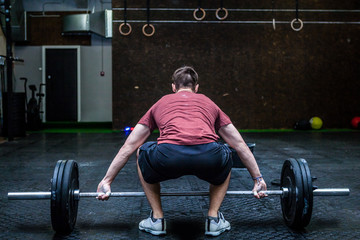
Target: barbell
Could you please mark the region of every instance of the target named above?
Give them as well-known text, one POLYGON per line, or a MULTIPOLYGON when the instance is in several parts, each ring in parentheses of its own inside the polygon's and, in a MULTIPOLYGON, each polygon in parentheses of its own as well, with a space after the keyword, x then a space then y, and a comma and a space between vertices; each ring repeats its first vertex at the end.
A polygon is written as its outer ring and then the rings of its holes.
MULTIPOLYGON (((347 188, 332 188, 318 189, 312 185, 313 180, 307 162, 303 159, 289 159, 284 162, 281 173, 280 186, 280 190, 273 190, 263 191, 270 196, 280 195, 282 212, 284 220, 287 226, 298 229, 306 227, 310 223, 313 205, 313 196, 348 196, 351 191, 347 188)), ((73 160, 59 160, 56 164, 51 182, 51 192, 8 192, 8 200, 33 200, 50 199, 51 219, 52 226, 55 231, 61 233, 70 233, 74 229, 77 217, 78 205, 80 198, 89 197, 97 197, 99 193, 93 192, 81 192, 79 189, 79 177, 78 164, 73 160)), ((204 191, 194 191, 190 192, 162 192, 160 196, 208 196, 210 192, 204 191)), ((145 196, 145 192, 112 192, 110 197, 141 197, 145 196)), ((226 195, 234 195, 238 196, 253 195, 253 191, 227 191, 226 195)))

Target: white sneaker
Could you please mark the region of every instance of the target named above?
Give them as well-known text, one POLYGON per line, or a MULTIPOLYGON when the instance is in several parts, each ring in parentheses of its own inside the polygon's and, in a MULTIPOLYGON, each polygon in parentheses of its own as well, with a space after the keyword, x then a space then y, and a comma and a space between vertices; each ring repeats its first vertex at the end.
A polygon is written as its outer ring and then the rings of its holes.
POLYGON ((205 224, 205 235, 214 236, 218 236, 222 233, 231 229, 230 223, 224 219, 224 217, 222 213, 220 212, 218 212, 218 216, 217 218, 213 217, 207 217, 205 224))
POLYGON ((153 218, 153 214, 151 210, 150 215, 147 219, 142 220, 139 224, 139 229, 143 231, 145 231, 152 234, 153 235, 162 235, 166 234, 166 222, 164 218, 160 218, 158 219, 153 218))

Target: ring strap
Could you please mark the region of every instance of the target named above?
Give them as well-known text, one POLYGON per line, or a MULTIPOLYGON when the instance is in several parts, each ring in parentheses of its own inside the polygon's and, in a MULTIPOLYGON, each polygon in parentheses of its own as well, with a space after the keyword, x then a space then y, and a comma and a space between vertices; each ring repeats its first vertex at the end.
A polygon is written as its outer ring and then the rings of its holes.
POLYGON ((124 0, 124 22, 126 25, 127 21, 127 0, 124 0))
POLYGON ((194 10, 193 15, 193 16, 195 19, 196 20, 200 21, 204 19, 206 15, 206 13, 204 9, 202 8, 201 7, 201 0, 198 0, 198 8, 194 10), (198 17, 197 15, 197 11, 198 12, 200 11, 202 12, 202 16, 198 17))
POLYGON ((151 23, 150 22, 150 0, 147 0, 147 24, 151 23))
POLYGON ((126 36, 130 34, 132 30, 131 24, 127 23, 127 0, 124 0, 124 23, 120 24, 119 29, 120 34, 126 36), (128 27, 128 31, 127 32, 123 31, 123 27, 126 26, 128 27))
POLYGON ((147 0, 147 24, 144 25, 142 29, 143 34, 148 37, 153 36, 155 32, 155 27, 151 24, 150 23, 150 0, 147 0), (146 28, 149 27, 151 28, 151 32, 149 33, 146 32, 146 28))

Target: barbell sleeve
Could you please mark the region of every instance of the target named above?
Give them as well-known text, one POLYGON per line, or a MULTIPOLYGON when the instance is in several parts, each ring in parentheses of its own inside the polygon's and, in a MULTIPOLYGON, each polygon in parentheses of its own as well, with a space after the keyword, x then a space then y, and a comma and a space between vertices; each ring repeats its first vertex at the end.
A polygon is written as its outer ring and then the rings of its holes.
POLYGON ((9 192, 8 195, 8 200, 37 200, 50 199, 51 197, 51 192, 9 192))
MULTIPOLYGON (((51 199, 51 192, 8 192, 8 200, 34 200, 51 199)), ((346 196, 350 195, 350 188, 325 188, 323 189, 316 189, 312 192, 314 196, 346 196)), ((161 193, 161 196, 208 196, 210 192, 204 191, 193 191, 191 192, 165 192, 161 193)), ((145 196, 145 192, 112 192, 110 197, 141 197, 145 196)), ((97 197, 99 193, 95 192, 80 192, 79 190, 75 190, 73 194, 76 199, 84 197, 97 197)), ((272 190, 264 191, 265 194, 270 195, 275 195, 288 196, 289 191, 286 187, 281 190, 272 190)), ((227 195, 253 195, 253 191, 227 191, 227 195)))
POLYGON ((350 194, 350 189, 348 188, 324 188, 322 189, 316 189, 313 191, 313 195, 316 196, 349 196, 350 194))

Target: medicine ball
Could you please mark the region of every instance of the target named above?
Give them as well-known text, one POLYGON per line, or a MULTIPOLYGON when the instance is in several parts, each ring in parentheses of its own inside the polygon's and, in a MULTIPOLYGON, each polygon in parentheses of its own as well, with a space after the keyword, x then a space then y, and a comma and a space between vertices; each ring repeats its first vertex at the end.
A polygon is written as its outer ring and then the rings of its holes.
POLYGON ((311 127, 309 121, 310 120, 306 120, 302 119, 304 120, 300 120, 294 124, 294 129, 299 130, 307 130, 311 129, 311 127))
POLYGON ((321 128, 323 124, 323 120, 322 122, 321 118, 318 117, 314 117, 309 120, 311 121, 309 121, 312 128, 313 129, 321 129, 321 128))
POLYGON ((351 124, 354 129, 360 129, 360 117, 357 116, 355 117, 351 120, 351 124))

